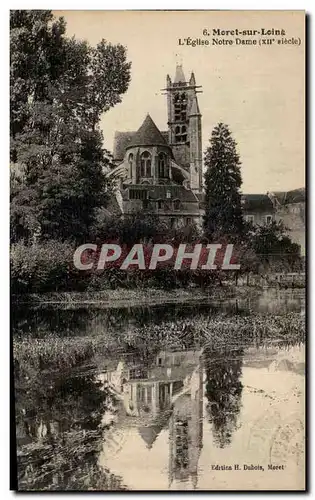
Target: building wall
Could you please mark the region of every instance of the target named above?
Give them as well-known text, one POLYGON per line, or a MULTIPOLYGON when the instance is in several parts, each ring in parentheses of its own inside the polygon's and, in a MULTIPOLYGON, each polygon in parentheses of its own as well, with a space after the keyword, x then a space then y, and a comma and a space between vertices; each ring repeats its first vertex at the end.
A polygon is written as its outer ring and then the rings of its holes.
POLYGON ((301 253, 304 257, 305 253, 305 202, 298 203, 294 203, 285 205, 279 205, 276 210, 276 219, 278 222, 282 221, 285 227, 290 229, 286 232, 293 242, 299 244, 301 248, 301 253))
POLYGON ((201 192, 202 188, 202 156, 201 133, 201 115, 197 115, 190 117, 189 122, 190 146, 190 181, 191 189, 196 191, 201 192))
POLYGON ((131 179, 133 184, 140 183, 146 179, 150 182, 155 183, 158 178, 158 153, 164 153, 167 158, 167 164, 169 168, 169 173, 171 178, 170 160, 171 162, 170 154, 170 150, 168 146, 162 146, 145 146, 128 148, 125 154, 123 165, 124 170, 126 179, 131 179), (150 153, 151 157, 151 176, 148 178, 142 178, 140 175, 140 162, 141 154, 145 152, 150 153), (131 177, 130 166, 128 159, 131 154, 133 155, 132 170, 132 175, 131 177))
POLYGON ((177 163, 185 168, 189 168, 190 156, 190 149, 188 145, 186 144, 179 144, 177 145, 171 145, 172 150, 176 163, 177 163))
POLYGON ((267 223, 267 216, 271 216, 273 221, 274 219, 275 221, 275 215, 270 211, 255 211, 251 210, 253 211, 244 211, 244 216, 245 220, 249 220, 248 216, 252 216, 253 218, 253 224, 256 225, 266 225, 267 223))

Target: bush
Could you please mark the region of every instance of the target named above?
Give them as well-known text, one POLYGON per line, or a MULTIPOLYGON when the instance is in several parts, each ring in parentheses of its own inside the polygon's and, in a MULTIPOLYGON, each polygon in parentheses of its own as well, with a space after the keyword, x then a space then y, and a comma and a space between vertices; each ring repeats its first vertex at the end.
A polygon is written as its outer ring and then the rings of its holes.
POLYGON ((13 354, 15 370, 15 375, 17 380, 26 376, 29 378, 37 376, 43 370, 65 370, 81 364, 86 361, 92 358, 97 349, 97 341, 92 338, 83 337, 75 338, 60 338, 49 334, 45 339, 23 339, 25 340, 14 339, 13 346, 13 354))
POLYGON ((136 269, 125 271, 118 268, 110 267, 102 271, 96 271, 91 273, 89 277, 89 282, 87 290, 91 292, 96 291, 119 289, 141 289, 150 288, 167 290, 188 288, 193 287, 197 287, 203 289, 210 287, 218 283, 219 272, 208 272, 200 269, 192 270, 187 268, 175 270, 172 265, 159 267, 154 270, 141 270, 136 269))
POLYGON ((136 272, 129 271, 127 272, 116 267, 109 267, 104 270, 91 272, 88 279, 89 281, 87 290, 90 292, 96 291, 109 290, 121 288, 128 288, 126 289, 135 288, 139 283, 139 279, 137 279, 137 275, 140 271, 136 272))
POLYGON ((220 273, 204 271, 199 268, 195 270, 185 267, 179 270, 175 270, 172 263, 159 267, 154 270, 148 270, 130 269, 126 271, 114 266, 108 267, 103 270, 80 271, 75 268, 73 262, 74 247, 69 243, 62 243, 51 239, 49 242, 28 246, 20 242, 11 246, 11 288, 12 294, 20 295, 30 293, 85 291, 92 292, 119 289, 137 289, 154 288, 167 290, 194 287, 200 287, 204 289, 212 286, 218 281, 220 273))
POLYGON ((20 242, 12 245, 10 258, 11 276, 11 290, 13 294, 34 293, 52 291, 67 290, 76 273, 72 265, 73 249, 70 244, 52 240, 49 242, 31 246, 27 246, 20 242))

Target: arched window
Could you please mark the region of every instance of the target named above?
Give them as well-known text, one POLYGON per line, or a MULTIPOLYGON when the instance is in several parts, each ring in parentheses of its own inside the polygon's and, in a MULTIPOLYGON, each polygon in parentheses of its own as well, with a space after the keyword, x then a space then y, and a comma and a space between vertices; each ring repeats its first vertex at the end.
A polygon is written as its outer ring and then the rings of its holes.
POLYGON ((180 208, 180 201, 179 199, 175 199, 174 202, 174 210, 179 210, 180 208))
POLYGON ((158 199, 157 202, 157 207, 158 209, 162 209, 163 207, 163 201, 160 199, 158 199))
POLYGON ((181 107, 180 96, 179 94, 175 94, 174 99, 174 118, 175 122, 180 121, 181 113, 181 107))
POLYGON ((175 142, 181 142, 181 128, 180 126, 176 126, 175 129, 175 142))
POLYGON ((185 93, 182 93, 181 98, 181 119, 182 121, 186 121, 187 115, 187 97, 185 93))
POLYGON ((182 94, 176 93, 173 100, 174 108, 174 120, 175 122, 186 121, 187 117, 187 95, 184 93, 180 93, 182 94))
POLYGON ((181 125, 183 126, 176 126, 175 129, 175 142, 187 142, 187 129, 186 125, 181 125))
POLYGON ((129 170, 129 174, 130 178, 132 178, 132 174, 133 162, 133 154, 131 154, 133 153, 129 154, 128 159, 129 170))
POLYGON ((160 153, 158 156, 158 177, 160 178, 164 178, 168 176, 167 169, 167 159, 165 154, 164 153, 160 153))
POLYGON ((149 152, 146 151, 142 153, 140 159, 140 176, 143 177, 151 177, 151 156, 149 152))

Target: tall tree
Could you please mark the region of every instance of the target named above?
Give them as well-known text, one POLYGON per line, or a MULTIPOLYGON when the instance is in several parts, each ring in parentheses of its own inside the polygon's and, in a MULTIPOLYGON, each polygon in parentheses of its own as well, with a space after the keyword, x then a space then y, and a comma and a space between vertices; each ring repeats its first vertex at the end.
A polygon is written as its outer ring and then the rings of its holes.
POLYGON ((25 237, 32 235, 32 230, 27 224, 31 214, 32 224, 38 227, 42 237, 81 240, 87 236, 96 209, 105 203, 105 178, 103 171, 107 161, 102 144, 103 138, 98 126, 102 114, 121 101, 121 96, 128 88, 130 77, 130 64, 126 59, 126 49, 120 45, 113 45, 103 40, 94 48, 87 43, 66 36, 66 25, 63 18, 55 19, 51 11, 12 11, 10 20, 11 58, 11 159, 14 164, 18 163, 23 170, 23 183, 12 194, 12 219, 25 229, 25 237))
POLYGON ((205 165, 207 169, 205 175, 205 203, 204 230, 207 237, 211 240, 223 237, 227 237, 231 240, 243 235, 244 229, 244 224, 242 214, 240 189, 242 182, 240 168, 240 161, 239 156, 236 150, 236 144, 227 125, 220 123, 214 128, 210 141, 210 145, 206 151, 205 156, 205 165))

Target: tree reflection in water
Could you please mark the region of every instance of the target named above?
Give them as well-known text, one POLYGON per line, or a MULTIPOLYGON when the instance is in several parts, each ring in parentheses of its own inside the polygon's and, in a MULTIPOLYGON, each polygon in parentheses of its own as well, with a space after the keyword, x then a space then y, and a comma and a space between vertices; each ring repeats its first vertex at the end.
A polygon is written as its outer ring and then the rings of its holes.
POLYGON ((236 428, 241 405, 241 397, 243 387, 241 381, 243 356, 244 352, 242 348, 234 349, 225 347, 217 349, 210 348, 206 348, 204 353, 206 370, 206 397, 208 401, 207 408, 209 416, 209 420, 212 425, 212 429, 214 442, 218 447, 223 448, 231 444, 233 432, 236 428))
POLYGON ((106 430, 101 424, 102 417, 106 409, 114 409, 113 397, 106 391, 102 390, 100 385, 93 375, 59 379, 55 383, 44 381, 42 377, 22 391, 17 389, 16 393, 17 403, 16 408, 18 455, 18 485, 20 490, 93 490, 124 489, 119 478, 110 473, 99 468, 98 460, 103 434, 106 430))

